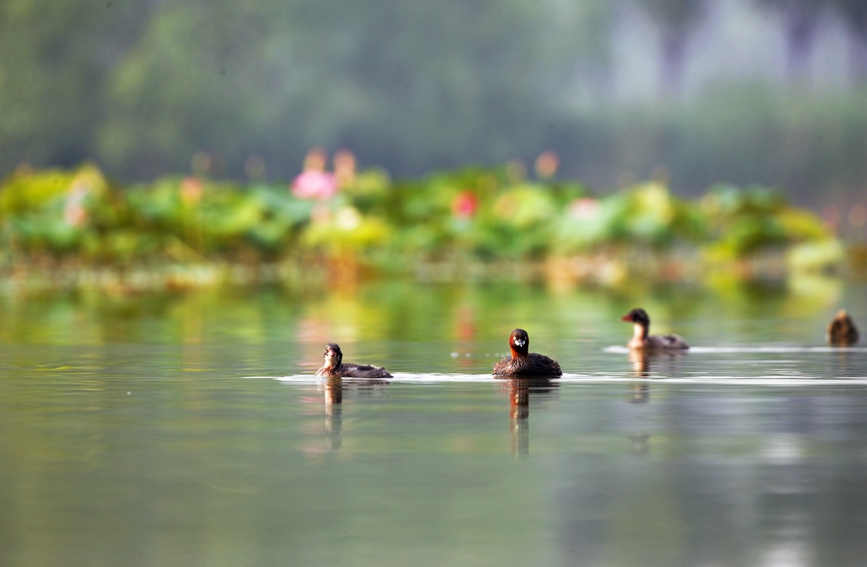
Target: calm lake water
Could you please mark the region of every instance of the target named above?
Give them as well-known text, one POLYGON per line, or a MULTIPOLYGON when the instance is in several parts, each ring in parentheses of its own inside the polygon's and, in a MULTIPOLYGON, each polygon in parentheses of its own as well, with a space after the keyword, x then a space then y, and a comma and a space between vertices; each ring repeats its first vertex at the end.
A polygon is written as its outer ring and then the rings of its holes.
POLYGON ((158 296, 0 299, 0 566, 512 565, 663 566, 862 566, 867 564, 867 348, 825 349, 824 327, 843 305, 867 331, 867 289, 864 285, 736 288, 714 292, 672 288, 637 294, 552 290, 524 285, 433 286, 381 282, 353 290, 300 296, 280 290, 204 291, 158 296), (558 359, 566 374, 560 381, 530 384, 490 378, 490 367, 506 351, 509 332, 519 326, 529 331, 532 349, 558 359), (682 356, 632 357, 622 348, 632 329, 618 318, 636 305, 648 309, 656 332, 679 332, 697 348, 682 356), (325 383, 312 378, 328 341, 340 342, 346 360, 386 366, 396 377, 390 381, 325 383))

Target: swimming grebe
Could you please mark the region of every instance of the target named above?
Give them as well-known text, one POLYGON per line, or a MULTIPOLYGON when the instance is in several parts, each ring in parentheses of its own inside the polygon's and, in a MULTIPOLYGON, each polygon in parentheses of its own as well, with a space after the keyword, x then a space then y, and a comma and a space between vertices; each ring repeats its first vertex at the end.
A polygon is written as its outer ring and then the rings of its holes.
POLYGON ((851 318, 846 311, 841 309, 830 323, 827 330, 827 337, 830 344, 837 346, 845 346, 857 343, 859 339, 859 332, 851 318))
POLYGON ((361 365, 342 362, 342 353, 340 347, 335 343, 329 343, 324 352, 324 364, 316 373, 316 377, 346 377, 369 378, 388 378, 393 377, 384 368, 368 365, 361 365))
POLYGON ((509 344, 511 353, 511 357, 505 357, 494 365, 492 373, 496 376, 519 376, 523 377, 532 376, 558 377, 562 375, 560 365, 549 357, 535 353, 529 353, 529 338, 527 332, 522 329, 514 329, 509 338, 509 344))
POLYGON ((677 335, 649 335, 650 318, 642 308, 637 308, 632 310, 620 320, 634 323, 634 335, 626 345, 631 349, 639 350, 646 349, 688 349, 690 345, 677 335))

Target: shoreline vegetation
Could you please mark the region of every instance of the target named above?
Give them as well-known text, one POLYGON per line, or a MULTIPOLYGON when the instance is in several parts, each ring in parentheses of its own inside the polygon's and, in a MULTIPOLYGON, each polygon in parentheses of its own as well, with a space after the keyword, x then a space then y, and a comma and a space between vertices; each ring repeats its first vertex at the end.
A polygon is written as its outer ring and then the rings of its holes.
POLYGON ((636 183, 611 193, 597 194, 577 181, 556 179, 557 157, 551 153, 539 156, 532 179, 520 163, 437 172, 418 179, 392 180, 382 169, 356 171, 354 157, 346 151, 335 155, 333 171, 327 170, 325 153, 314 149, 308 156, 303 172, 291 183, 235 182, 196 176, 167 176, 145 184, 120 185, 109 181, 97 167, 89 163, 72 170, 31 170, 23 166, 0 183, 0 293, 33 294, 95 289, 115 294, 278 283, 293 288, 343 286, 381 277, 402 277, 433 282, 509 280, 543 282, 560 287, 590 285, 617 289, 631 282, 702 284, 709 281, 783 280, 804 276, 863 277, 867 272, 867 247, 861 242, 843 243, 815 213, 790 205, 780 192, 760 187, 713 186, 700 199, 676 198, 662 180, 636 183))

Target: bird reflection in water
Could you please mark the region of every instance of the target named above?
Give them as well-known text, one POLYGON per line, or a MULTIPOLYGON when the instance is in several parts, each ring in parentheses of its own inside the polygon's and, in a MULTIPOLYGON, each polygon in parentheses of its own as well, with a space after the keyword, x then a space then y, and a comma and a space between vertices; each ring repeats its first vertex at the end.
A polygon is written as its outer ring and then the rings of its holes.
POLYGON ((345 393, 349 398, 357 398, 381 395, 385 387, 389 382, 383 379, 364 379, 333 377, 322 380, 321 387, 324 394, 325 412, 325 429, 326 449, 330 451, 339 451, 342 446, 342 431, 343 401, 345 393))
POLYGON ((650 354, 648 351, 634 350, 629 350, 628 357, 632 367, 631 376, 641 380, 633 382, 630 385, 632 395, 630 401, 633 403, 645 403, 649 401, 650 391, 650 384, 648 380, 650 373, 650 354))
MULTIPOLYGON (((677 360, 686 355, 685 351, 663 351, 631 350, 628 354, 628 359, 631 365, 630 376, 637 380, 629 384, 630 392, 629 403, 645 404, 650 401, 651 365, 668 362, 665 375, 675 375, 677 360)), ((648 444, 650 436, 646 431, 640 431, 626 437, 633 443, 634 452, 641 453, 647 453, 649 449, 648 444)))
POLYGON ((858 352, 854 352, 850 349, 846 348, 839 348, 830 353, 830 376, 841 378, 851 378, 867 376, 867 360, 858 352))
POLYGON ((342 445, 342 419, 343 379, 340 377, 327 378, 323 383, 323 387, 325 400, 325 429, 326 447, 328 450, 335 451, 340 449, 342 445))
MULTIPOLYGON (((642 404, 649 402, 650 396, 650 362, 651 354, 645 350, 630 350, 628 357, 632 368, 630 375, 638 380, 630 383, 630 395, 629 402, 642 404)), ((641 431, 626 436, 633 444, 633 450, 637 453, 645 454, 649 451, 648 443, 650 436, 648 433, 641 431)))
POLYGON ((531 393, 535 399, 553 397, 560 385, 557 381, 541 377, 531 378, 497 378, 500 388, 508 390, 510 402, 510 429, 511 455, 518 457, 529 457, 529 404, 531 393))

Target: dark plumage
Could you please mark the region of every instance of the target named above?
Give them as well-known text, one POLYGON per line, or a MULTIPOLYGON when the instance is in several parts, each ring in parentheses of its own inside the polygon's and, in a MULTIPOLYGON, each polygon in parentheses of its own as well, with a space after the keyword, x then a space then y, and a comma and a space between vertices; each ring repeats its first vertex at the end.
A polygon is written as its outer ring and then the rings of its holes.
POLYGON ((841 309, 830 323, 827 330, 827 337, 830 344, 837 346, 845 346, 854 344, 859 341, 859 332, 853 321, 846 311, 841 309))
POLYGON ((635 308, 620 319, 627 322, 632 322, 634 326, 634 335, 626 345, 631 349, 639 350, 644 349, 679 349, 683 350, 689 348, 689 344, 677 335, 649 335, 650 318, 643 308, 635 308))
POLYGON ((496 376, 534 376, 557 377, 562 375, 560 365, 549 357, 535 353, 529 353, 529 340, 527 332, 522 329, 514 329, 509 338, 509 344, 511 353, 511 357, 505 357, 494 365, 492 373, 496 376))
POLYGON ((367 378, 388 378, 392 377, 390 373, 383 368, 369 365, 361 365, 342 362, 342 353, 339 345, 332 343, 328 343, 324 352, 324 364, 316 373, 316 377, 344 377, 367 378))

